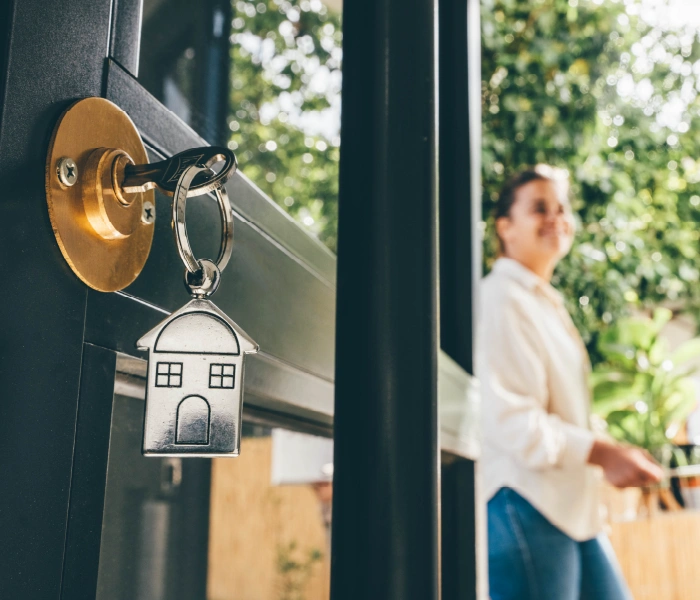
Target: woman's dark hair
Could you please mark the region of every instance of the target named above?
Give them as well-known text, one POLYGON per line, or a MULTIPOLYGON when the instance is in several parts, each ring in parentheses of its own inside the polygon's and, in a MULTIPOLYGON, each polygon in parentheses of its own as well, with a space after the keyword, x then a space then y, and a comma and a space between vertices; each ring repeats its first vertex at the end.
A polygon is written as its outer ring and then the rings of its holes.
MULTIPOLYGON (((517 191, 522 187, 533 181, 549 181, 557 187, 565 197, 568 197, 568 172, 562 169, 543 164, 523 170, 517 173, 507 180, 500 192, 494 208, 494 218, 497 219, 510 216, 510 212, 515 200, 517 191)), ((505 250, 503 242, 500 237, 498 237, 500 252, 505 250)))

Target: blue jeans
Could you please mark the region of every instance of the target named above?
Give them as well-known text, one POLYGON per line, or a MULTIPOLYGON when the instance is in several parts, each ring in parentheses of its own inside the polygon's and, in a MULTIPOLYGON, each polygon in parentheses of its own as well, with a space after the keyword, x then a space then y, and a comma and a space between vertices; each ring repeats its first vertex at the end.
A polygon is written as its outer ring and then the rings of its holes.
POLYGON ((569 537, 553 525, 525 499, 511 488, 501 488, 488 503, 488 544, 490 600, 633 600, 625 582, 608 539, 604 534, 590 540, 579 542, 569 537))

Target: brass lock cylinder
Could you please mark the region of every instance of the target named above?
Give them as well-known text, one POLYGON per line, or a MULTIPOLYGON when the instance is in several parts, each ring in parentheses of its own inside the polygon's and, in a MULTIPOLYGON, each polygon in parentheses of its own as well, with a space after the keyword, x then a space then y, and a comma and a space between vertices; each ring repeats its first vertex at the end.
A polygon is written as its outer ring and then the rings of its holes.
POLYGON ((85 170, 81 176, 82 184, 82 197, 86 216, 96 233, 105 239, 126 239, 138 228, 143 209, 138 201, 140 194, 124 194, 118 184, 124 179, 124 166, 135 162, 121 149, 97 148, 90 153, 86 161, 85 170))

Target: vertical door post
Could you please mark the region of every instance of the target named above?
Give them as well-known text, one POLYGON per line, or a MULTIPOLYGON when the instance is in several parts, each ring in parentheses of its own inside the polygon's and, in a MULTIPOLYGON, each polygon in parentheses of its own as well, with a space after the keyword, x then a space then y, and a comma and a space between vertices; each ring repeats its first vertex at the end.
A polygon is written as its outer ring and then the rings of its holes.
POLYGON ((335 439, 331 598, 335 600, 374 598, 385 600, 438 600, 438 486, 437 371, 438 330, 437 225, 436 0, 355 0, 344 3, 344 44, 337 297, 335 439))
POLYGON ((439 0, 440 25, 439 64, 440 163, 439 171, 440 253, 440 282, 441 347, 466 371, 474 375, 474 355, 475 292, 481 273, 481 237, 479 229, 481 218, 481 166, 480 155, 481 137, 480 88, 481 84, 480 57, 479 0, 439 0))
MULTIPOLYGON (((474 375, 474 362, 476 298, 481 270, 481 189, 480 178, 481 114, 480 29, 479 0, 439 0, 439 71, 440 159, 439 182, 440 242, 440 304, 442 349, 470 374, 474 375)), ((476 600, 479 586, 484 586, 482 565, 485 550, 482 546, 483 507, 477 501, 476 478, 477 469, 474 461, 456 457, 452 461, 443 465, 441 493, 442 504, 441 575, 443 600, 476 600)))

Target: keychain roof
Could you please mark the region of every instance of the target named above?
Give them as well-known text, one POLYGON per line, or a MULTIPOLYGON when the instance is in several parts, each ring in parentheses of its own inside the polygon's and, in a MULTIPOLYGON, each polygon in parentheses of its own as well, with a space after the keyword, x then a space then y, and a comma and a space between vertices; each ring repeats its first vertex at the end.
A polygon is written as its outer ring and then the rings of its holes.
POLYGON ((141 350, 152 350, 156 352, 168 352, 206 354, 230 354, 234 355, 256 353, 259 349, 259 345, 240 327, 212 302, 194 298, 140 338, 135 345, 141 350), (175 338, 178 344, 172 343, 175 338), (186 336, 180 336, 185 331, 186 336))

